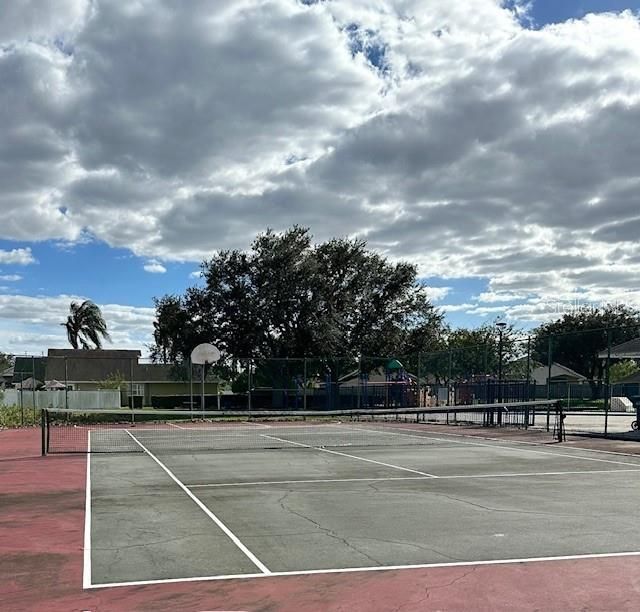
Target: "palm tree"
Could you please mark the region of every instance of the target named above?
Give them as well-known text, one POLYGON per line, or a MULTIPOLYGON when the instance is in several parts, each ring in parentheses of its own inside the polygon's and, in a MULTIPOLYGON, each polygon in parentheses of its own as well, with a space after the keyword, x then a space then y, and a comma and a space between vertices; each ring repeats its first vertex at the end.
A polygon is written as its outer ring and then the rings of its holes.
POLYGON ((60 324, 66 328, 68 340, 71 345, 74 349, 78 349, 80 344, 82 349, 86 350, 92 348, 89 343, 92 342, 96 349, 102 348, 102 338, 110 341, 110 337, 107 331, 107 326, 99 307, 90 300, 85 300, 80 304, 76 302, 72 302, 70 306, 70 314, 67 319, 66 323, 60 324))

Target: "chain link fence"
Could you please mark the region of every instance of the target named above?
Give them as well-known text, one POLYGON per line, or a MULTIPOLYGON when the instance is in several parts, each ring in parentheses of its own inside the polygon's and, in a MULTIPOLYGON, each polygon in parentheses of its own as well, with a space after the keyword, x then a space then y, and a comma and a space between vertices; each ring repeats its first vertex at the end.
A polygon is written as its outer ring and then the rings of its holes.
POLYGON ((31 412, 30 420, 36 420, 38 408, 79 407, 232 410, 333 410, 459 406, 551 399, 564 400, 566 432, 606 434, 631 430, 640 406, 640 375, 621 380, 612 380, 612 367, 620 362, 615 343, 638 339, 638 354, 624 353, 637 372, 636 358, 640 362, 640 334, 638 328, 601 328, 542 337, 509 335, 502 330, 484 343, 405 355, 304 357, 286 358, 226 357, 213 366, 191 366, 189 362, 168 364, 145 363, 138 351, 76 351, 50 350, 48 357, 19 355, 10 357, 11 367, 1 373, 0 388, 5 390, 2 406, 17 409, 24 423, 26 412, 31 412))

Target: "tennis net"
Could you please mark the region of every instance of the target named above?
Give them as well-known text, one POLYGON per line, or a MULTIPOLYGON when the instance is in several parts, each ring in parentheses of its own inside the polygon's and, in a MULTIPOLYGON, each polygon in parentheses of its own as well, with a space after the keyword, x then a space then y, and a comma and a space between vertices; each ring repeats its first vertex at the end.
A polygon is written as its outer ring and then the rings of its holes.
POLYGON ((48 453, 196 452, 220 450, 286 448, 329 448, 375 446, 402 446, 434 443, 434 424, 502 428, 526 428, 542 422, 547 421, 557 422, 560 409, 559 403, 555 400, 502 404, 492 404, 438 408, 425 408, 334 411, 267 411, 241 412, 219 411, 97 410, 49 409, 42 411, 42 453, 48 453))

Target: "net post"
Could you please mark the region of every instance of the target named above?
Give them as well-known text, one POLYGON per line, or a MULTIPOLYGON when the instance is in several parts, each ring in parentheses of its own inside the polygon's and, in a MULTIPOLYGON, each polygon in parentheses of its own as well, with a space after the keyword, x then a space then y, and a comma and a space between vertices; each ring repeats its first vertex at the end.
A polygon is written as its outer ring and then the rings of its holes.
POLYGON ((563 406, 562 401, 559 400, 557 403, 558 423, 558 442, 564 442, 564 421, 563 406))
POLYGON ((47 456, 47 411, 43 408, 41 411, 41 456, 47 456))

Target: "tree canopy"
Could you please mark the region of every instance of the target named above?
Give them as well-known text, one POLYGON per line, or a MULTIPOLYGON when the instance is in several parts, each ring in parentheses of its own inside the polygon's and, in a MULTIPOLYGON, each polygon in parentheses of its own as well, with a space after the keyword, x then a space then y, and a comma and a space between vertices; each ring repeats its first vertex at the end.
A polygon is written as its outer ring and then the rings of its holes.
POLYGON ((100 349, 102 346, 102 339, 111 340, 107 330, 107 325, 98 306, 90 300, 86 300, 80 303, 74 301, 70 305, 70 313, 66 322, 61 324, 66 330, 69 343, 75 349, 81 348, 86 350, 92 348, 100 349))
POLYGON ((0 372, 1 372, 7 369, 13 365, 13 357, 0 351, 0 372))
POLYGON ((595 398, 601 385, 596 381, 602 381, 606 362, 598 357, 599 352, 606 350, 609 340, 613 346, 638 336, 640 325, 640 312, 625 305, 608 305, 601 308, 582 309, 575 312, 566 313, 558 320, 542 325, 534 331, 534 349, 535 359, 548 366, 548 350, 551 345, 551 361, 567 366, 590 379, 595 398))
POLYGON ((623 360, 625 361, 620 361, 614 364, 610 367, 610 383, 616 383, 634 374, 640 370, 638 364, 633 360, 623 360))
POLYGON ((152 354, 156 361, 175 362, 187 359, 193 347, 202 342, 213 342, 226 353, 238 357, 278 357, 382 355, 429 350, 440 340, 444 332, 443 316, 429 301, 426 288, 418 282, 416 266, 404 262, 392 263, 379 254, 369 250, 362 239, 334 239, 314 245, 308 229, 297 226, 281 233, 269 230, 257 236, 248 251, 222 250, 202 263, 204 286, 191 286, 184 295, 166 295, 155 300, 156 316, 152 354))

